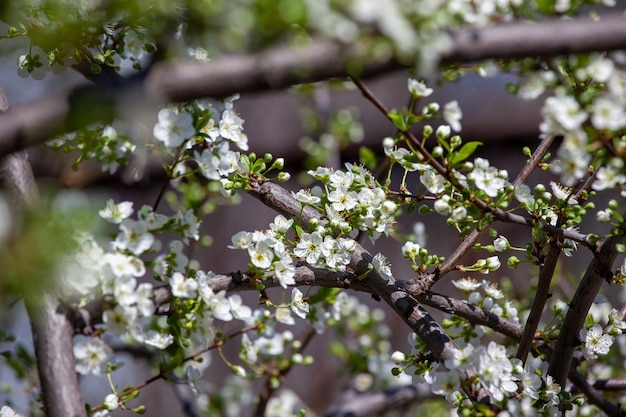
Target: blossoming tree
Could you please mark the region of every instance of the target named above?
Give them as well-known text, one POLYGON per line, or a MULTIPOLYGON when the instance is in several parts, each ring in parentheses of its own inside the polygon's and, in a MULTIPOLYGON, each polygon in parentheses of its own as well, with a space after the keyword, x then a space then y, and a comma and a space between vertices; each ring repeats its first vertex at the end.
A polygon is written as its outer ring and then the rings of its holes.
MULTIPOLYGON (((440 398, 438 409, 479 416, 624 415, 624 305, 599 306, 601 289, 620 292, 626 271, 613 265, 625 246, 624 212, 626 100, 626 21, 613 10, 616 1, 586 2, 565 0, 455 1, 202 1, 100 1, 32 0, 2 3, 3 41, 28 40, 17 66, 20 76, 41 79, 49 72, 71 67, 92 83, 10 109, 4 99, 0 125, 1 172, 6 192, 0 208, 11 218, 0 231, 2 266, 1 294, 7 301, 24 300, 33 327, 34 355, 18 347, 9 332, 0 332, 5 362, 22 377, 29 366, 38 366, 40 400, 47 416, 105 416, 117 410, 155 413, 141 405, 143 388, 154 383, 186 383, 195 399, 180 406, 189 415, 307 415, 308 406, 295 399, 284 379, 294 367, 308 367, 315 359, 303 351, 314 335, 336 328, 336 338, 359 341, 334 348, 354 378, 354 392, 328 415, 374 415, 400 407, 422 407, 421 398, 440 398), (372 149, 362 147, 359 159, 340 167, 319 166, 306 170, 310 184, 297 191, 286 191, 285 156, 248 152, 255 139, 236 110, 238 93, 297 85, 308 90, 331 79, 343 88, 357 88, 397 132, 372 149), (455 100, 442 104, 429 100, 436 83, 456 79, 468 73, 509 72, 517 77, 509 92, 528 99, 545 96, 537 145, 519 150, 526 165, 514 175, 476 153, 484 143, 462 139, 463 110, 455 100), (110 199, 91 216, 72 210, 38 187, 25 152, 38 145, 73 155, 75 168, 92 159, 111 177, 130 164, 135 170, 159 166, 165 180, 152 205, 110 199), (236 233, 229 242, 215 242, 247 255, 248 262, 232 273, 220 274, 196 260, 203 213, 234 202, 246 192, 277 213, 272 223, 236 233), (367 76, 407 68, 406 107, 392 110, 368 88, 367 76), (411 336, 405 350, 391 351, 381 313, 359 301, 354 292, 366 292, 405 322, 411 336), (574 283, 571 297, 550 296, 561 259, 586 250, 592 259, 574 283), (119 381, 117 351, 123 347, 156 358, 152 377, 144 381, 119 381), (428 246, 426 216, 441 216, 459 243, 450 253, 436 253, 428 246), (97 403, 84 404, 78 385, 78 375, 105 375, 110 386, 97 403), (395 276, 383 246, 375 243, 382 237, 402 240, 402 254, 414 275, 395 276), (502 278, 506 268, 523 269, 533 278, 530 296, 515 294, 502 278), (218 356, 232 372, 232 380, 211 391, 202 380, 218 356), (409 213, 418 233, 401 235, 396 219, 409 213), (437 284, 451 280, 452 271, 462 276, 451 281, 461 295, 439 293, 437 284), (549 171, 546 184, 528 179, 535 170, 549 171), (518 228, 514 244, 502 233, 503 224, 518 228), (258 293, 258 303, 244 303, 242 291, 258 293), (148 127, 139 112, 152 112, 155 122, 148 127), (262 380, 262 387, 249 395, 251 380, 262 380), (107 222, 115 233, 99 233, 107 222)), ((16 416, 10 404, 1 409, 0 416, 16 416)))

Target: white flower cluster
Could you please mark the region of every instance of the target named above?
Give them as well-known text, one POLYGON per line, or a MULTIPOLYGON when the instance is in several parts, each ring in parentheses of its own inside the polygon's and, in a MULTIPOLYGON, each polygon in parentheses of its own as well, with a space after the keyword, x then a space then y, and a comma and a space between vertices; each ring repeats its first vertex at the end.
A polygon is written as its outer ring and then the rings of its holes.
POLYGON ((328 219, 330 227, 354 238, 361 231, 366 231, 374 240, 383 234, 387 235, 395 222, 398 206, 394 201, 387 199, 386 189, 379 185, 371 173, 362 167, 350 164, 346 164, 347 171, 333 170, 322 167, 307 172, 312 176, 323 183, 324 191, 318 188, 314 189, 312 193, 301 191, 295 194, 295 198, 300 202, 314 207, 328 219))
POLYGON ((554 416, 558 411, 560 388, 549 375, 542 379, 539 373, 531 363, 538 362, 530 359, 524 366, 520 360, 515 358, 509 358, 505 347, 491 340, 488 345, 475 347, 471 344, 467 344, 460 348, 454 349, 444 364, 446 369, 437 370, 438 364, 434 363, 432 368, 425 373, 424 378, 431 386, 433 394, 444 396, 449 402, 458 406, 464 398, 461 388, 461 383, 458 371, 474 370, 482 387, 487 390, 494 400, 505 406, 501 416, 542 415, 549 413, 554 416))
MULTIPOLYGON (((103 325, 104 335, 121 337, 128 342, 141 343, 149 347, 162 350, 184 338, 186 356, 205 350, 213 343, 216 334, 214 320, 226 321, 239 320, 249 327, 263 321, 262 331, 245 333, 242 348, 249 363, 255 363, 259 355, 282 355, 287 343, 293 340, 293 335, 288 331, 281 333, 275 331, 272 324, 267 321, 270 313, 263 309, 254 311, 246 305, 239 294, 227 296, 225 291, 214 292, 212 285, 214 276, 213 272, 195 271, 192 277, 184 274, 189 261, 181 252, 183 245, 179 240, 170 245, 168 253, 160 255, 151 263, 159 276, 169 284, 174 299, 169 305, 187 301, 192 301, 194 314, 184 314, 168 324, 164 317, 155 316, 156 308, 152 296, 152 283, 137 284, 137 279, 146 271, 139 256, 160 246, 152 233, 175 223, 186 216, 169 218, 157 216, 146 207, 141 208, 138 221, 129 219, 133 212, 132 204, 125 202, 117 204, 108 201, 106 208, 100 212, 103 217, 119 225, 121 231, 111 245, 111 252, 104 251, 92 238, 84 237, 82 243, 83 251, 76 256, 73 265, 78 265, 82 270, 68 269, 72 276, 66 276, 74 291, 84 296, 100 293, 109 299, 114 306, 103 313, 103 325), (95 278, 82 282, 73 280, 81 276, 95 278), (174 325, 179 329, 174 332, 169 329, 174 325)), ((114 363, 113 351, 104 340, 92 338, 75 344, 76 369, 78 373, 99 375, 107 372, 108 365, 114 363)), ((291 313, 303 318, 309 313, 309 306, 301 292, 294 287, 290 304, 276 308, 276 322, 288 325, 295 324, 291 313)), ((202 364, 195 362, 187 366, 186 372, 191 385, 196 388, 202 372, 210 363, 208 355, 204 354, 202 364)), ((271 227, 284 230, 285 225, 278 219, 271 227)), ((245 374, 245 369, 233 365, 233 371, 241 375, 245 374)), ((177 308, 185 308, 183 303, 177 308)))
POLYGON ((287 248, 288 242, 284 235, 290 230, 293 223, 293 219, 287 220, 283 215, 277 215, 268 230, 252 232, 242 231, 235 234, 232 238, 232 244, 230 248, 243 250, 247 250, 251 262, 253 266, 262 270, 274 272, 274 276, 283 288, 295 284, 295 268, 292 261, 291 256, 287 248))
MULTIPOLYGON (((543 135, 563 135, 563 141, 557 152, 557 159, 551 166, 551 170, 561 176, 561 181, 568 186, 572 186, 588 175, 588 168, 592 161, 589 144, 594 140, 589 137, 590 132, 589 127, 594 127, 594 135, 601 131, 622 132, 626 127, 626 71, 617 68, 611 58, 594 54, 588 64, 575 70, 576 77, 583 82, 594 83, 599 92, 592 100, 581 107, 581 99, 568 94, 562 89, 558 89, 556 95, 547 99, 542 109, 543 122, 539 125, 543 135)), ((621 158, 613 157, 598 169, 592 188, 597 191, 612 188, 626 184, 626 177, 623 173, 624 163, 621 158)), ((555 78, 549 77, 550 83, 555 78)))
POLYGON ((497 285, 486 280, 479 282, 470 277, 465 277, 452 282, 455 287, 468 294, 468 303, 479 307, 496 315, 517 323, 519 322, 518 311, 514 303, 510 300, 506 300, 503 292, 497 285), (478 289, 482 289, 482 293, 478 291, 478 289))
MULTIPOLYGON (((154 136, 168 148, 177 148, 184 144, 187 149, 199 144, 202 150, 193 150, 193 158, 201 172, 207 179, 216 180, 222 180, 238 169, 240 153, 230 150, 231 143, 244 151, 248 150, 248 137, 243 131, 244 120, 235 112, 233 102, 239 97, 235 95, 224 100, 222 112, 219 119, 214 116, 218 111, 220 105, 204 100, 195 101, 185 108, 162 108, 158 114, 158 121, 153 130, 154 136)), ((175 175, 183 175, 188 168, 182 160, 174 169, 175 175)))
MULTIPOLYGON (((291 259, 297 257, 303 259, 310 265, 343 271, 350 262, 351 255, 356 247, 356 242, 351 238, 357 235, 359 231, 366 231, 374 238, 389 232, 398 208, 396 203, 387 199, 385 190, 376 183, 370 173, 361 167, 347 165, 349 171, 331 170, 322 167, 308 173, 324 183, 324 193, 318 186, 313 193, 309 190, 302 190, 294 194, 295 199, 301 203, 313 207, 322 213, 328 221, 327 228, 315 221, 314 230, 307 232, 295 227, 293 220, 288 220, 279 214, 267 230, 251 232, 241 231, 233 236, 231 248, 247 250, 252 265, 256 268, 273 274, 283 288, 294 284, 295 268, 291 259), (287 238, 287 233, 292 230, 297 230, 297 238, 293 241, 287 238)), ((380 273, 386 276, 391 274, 380 254, 375 260, 380 273)))
MULTIPOLYGON (((178 231, 183 240, 199 238, 199 224, 192 211, 180 212, 171 217, 154 213, 150 207, 144 206, 138 211, 136 220, 129 217, 133 214, 132 203, 108 201, 105 208, 100 211, 100 216, 119 227, 119 232, 107 249, 99 245, 93 237, 84 234, 79 236, 80 251, 66 261, 60 274, 68 293, 80 297, 85 301, 104 296, 109 299, 113 307, 104 311, 102 319, 105 334, 123 337, 163 350, 173 342, 173 336, 167 332, 167 325, 164 321, 154 317, 156 307, 153 300, 153 284, 146 282, 138 283, 138 279, 145 275, 147 262, 154 268, 155 272, 168 281, 175 296, 191 296, 191 287, 203 289, 201 285, 187 285, 181 274, 189 261, 181 252, 184 244, 178 240, 170 245, 168 253, 159 255, 152 261, 144 261, 141 256, 161 250, 161 243, 154 235, 164 231, 178 231)), ((97 339, 77 343, 75 350, 77 372, 100 374, 106 370, 106 363, 113 359, 105 343, 97 339)), ((229 311, 234 311, 234 307, 229 306, 229 311)))
POLYGON ((500 170, 490 165, 488 160, 483 158, 475 158, 472 171, 466 177, 473 182, 476 187, 490 197, 497 197, 510 184, 508 180, 508 172, 505 170, 500 170))

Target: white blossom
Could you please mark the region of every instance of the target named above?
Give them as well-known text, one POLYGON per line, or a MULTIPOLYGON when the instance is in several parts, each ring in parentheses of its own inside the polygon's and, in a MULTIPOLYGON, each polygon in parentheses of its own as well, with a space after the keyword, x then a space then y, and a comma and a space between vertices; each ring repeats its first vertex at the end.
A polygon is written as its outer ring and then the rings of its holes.
POLYGON ((610 348, 613 343, 613 337, 607 334, 603 334, 602 326, 596 323, 590 328, 586 330, 581 328, 580 333, 580 338, 583 342, 584 347, 583 354, 587 359, 591 359, 595 358, 599 355, 605 355, 609 352, 610 348))
POLYGON ((0 417, 22 417, 22 415, 21 415, 16 412, 11 408, 10 407, 5 405, 0 410, 0 417))
POLYGON ((117 224, 121 223, 125 219, 132 215, 133 211, 133 203, 129 201, 124 201, 116 204, 112 199, 109 199, 106 204, 105 208, 99 211, 99 215, 104 219, 112 223, 117 224))
POLYGON ((296 256, 303 258, 305 258, 306 262, 312 265, 315 265, 322 254, 322 246, 323 240, 321 235, 317 232, 311 233, 303 233, 299 241, 293 251, 296 256))
POLYGON ((453 285, 457 288, 463 291, 468 292, 473 291, 481 287, 481 284, 472 278, 470 277, 465 277, 452 282, 453 285))
POLYGON ((293 313, 300 317, 304 319, 309 311, 309 305, 304 299, 302 292, 297 288, 293 288, 291 297, 291 301, 290 306, 293 313))
POLYGON ((248 247, 248 252, 250 259, 251 263, 256 267, 262 269, 268 269, 271 265, 274 257, 274 253, 272 249, 268 244, 267 240, 264 240, 248 247))
POLYGON ((155 331, 151 330, 146 333, 143 341, 146 345, 162 350, 166 348, 173 343, 174 339, 172 335, 160 332, 155 331))
POLYGON ((444 177, 430 169, 425 170, 420 177, 420 181, 426 188, 429 192, 436 195, 442 193, 445 189, 446 182, 444 177))
POLYGON ((392 277, 391 265, 386 257, 381 253, 377 253, 372 259, 372 267, 383 279, 388 280, 392 277))
POLYGON ((106 343, 99 339, 91 339, 86 341, 82 341, 75 344, 73 349, 74 357, 76 362, 75 367, 77 372, 84 375, 88 374, 99 375, 106 373, 108 363, 113 361, 113 351, 106 343))
POLYGON ((409 78, 408 81, 408 89, 411 94, 419 98, 427 97, 431 95, 433 91, 433 88, 428 88, 424 82, 409 78))
POLYGON ((154 126, 153 133, 155 138, 162 142, 168 147, 178 147, 187 139, 188 139, 194 135, 196 131, 193 125, 193 118, 188 112, 184 111, 178 113, 169 108, 162 108, 158 114, 158 123, 154 126))
POLYGON ((461 109, 457 101, 455 100, 444 105, 443 116, 446 122, 454 131, 459 132, 461 131, 461 120, 463 116, 461 109))
POLYGON ((177 297, 186 298, 195 298, 197 293, 198 283, 195 279, 187 278, 180 272, 175 272, 172 276, 169 281, 173 296, 177 297))

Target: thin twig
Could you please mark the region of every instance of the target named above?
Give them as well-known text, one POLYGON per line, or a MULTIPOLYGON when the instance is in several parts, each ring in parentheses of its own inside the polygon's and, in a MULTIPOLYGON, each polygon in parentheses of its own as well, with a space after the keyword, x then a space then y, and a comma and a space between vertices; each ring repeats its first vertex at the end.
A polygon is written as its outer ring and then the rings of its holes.
POLYGON ((622 417, 626 415, 626 410, 622 409, 620 404, 615 404, 606 399, 603 394, 596 389, 595 385, 590 385, 583 376, 578 373, 574 367, 572 367, 569 372, 569 378, 576 387, 576 388, 582 392, 590 403, 595 405, 603 411, 608 417, 622 417))
POLYGON ((540 319, 549 296, 549 291, 552 280, 558 259, 561 252, 561 246, 559 242, 551 238, 547 254, 543 263, 540 269, 538 283, 533 302, 524 330, 523 336, 520 341, 516 355, 522 362, 525 362, 530 351, 540 319))
MULTIPOLYGON (((463 241, 459 246, 442 264, 435 275, 435 282, 449 272, 454 270, 459 261, 469 249, 473 247, 485 230, 489 227, 490 223, 486 222, 481 230, 473 230, 463 241)), ((515 185, 523 183, 530 174, 537 166, 548 150, 555 137, 548 137, 543 139, 531 157, 519 173, 513 183, 515 185)))

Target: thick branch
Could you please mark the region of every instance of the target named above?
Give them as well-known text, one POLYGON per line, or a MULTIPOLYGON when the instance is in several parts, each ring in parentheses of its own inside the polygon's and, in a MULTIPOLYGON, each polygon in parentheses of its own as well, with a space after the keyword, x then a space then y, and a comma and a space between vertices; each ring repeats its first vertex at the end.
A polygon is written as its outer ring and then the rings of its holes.
POLYGON ((381 415, 390 410, 414 403, 417 399, 424 399, 431 398, 433 395, 429 387, 422 385, 411 385, 387 389, 381 392, 364 394, 359 394, 354 391, 350 391, 342 398, 341 403, 326 414, 326 417, 361 417, 381 415))
MULTIPOLYGON (((33 339, 44 407, 48 417, 81 417, 86 416, 85 408, 80 391, 74 364, 72 335, 73 331, 67 317, 58 311, 58 301, 53 294, 42 294, 40 299, 36 297, 25 297, 29 316, 31 320, 33 339)), ((38 198, 38 192, 26 151, 20 151, 0 159, 0 176, 13 201, 13 206, 15 214, 31 209, 38 198)), ((8 107, 6 97, 0 87, 0 112, 6 111, 8 107)))
POLYGON ((29 315, 31 316, 33 337, 41 386, 43 402, 48 417, 86 417, 85 406, 82 399, 75 369, 75 364, 73 354, 73 330, 67 316, 58 311, 58 301, 55 296, 47 294, 43 296, 41 308, 33 307, 29 308, 29 315))
MULTIPOLYGON (((38 144, 56 135, 76 129, 98 120, 107 120, 114 116, 114 106, 129 98, 125 95, 131 88, 143 100, 153 104, 190 100, 207 97, 219 98, 242 92, 281 88, 304 82, 311 82, 348 75, 347 67, 358 61, 361 72, 353 75, 369 76, 404 67, 392 57, 382 60, 372 60, 357 46, 342 45, 328 40, 315 40, 304 48, 278 47, 255 55, 243 56, 228 56, 205 63, 194 62, 156 63, 145 80, 141 74, 131 82, 122 83, 114 80, 106 87, 82 87, 81 89, 49 96, 41 100, 14 108, 5 116, 0 116, 0 156, 38 144), (89 112, 89 117, 80 118, 85 110, 89 112)), ((599 21, 577 20, 548 20, 537 24, 511 23, 490 27, 461 29, 449 33, 452 46, 440 56, 443 64, 468 62, 494 58, 513 58, 560 55, 573 53, 622 49, 626 42, 626 26, 624 17, 612 16, 599 21)))
MULTIPOLYGON (((415 297, 423 304, 447 313, 458 315, 477 325, 483 325, 517 341, 522 336, 522 327, 518 324, 502 318, 492 313, 455 298, 429 291, 415 297)), ((304 285, 309 286, 350 289, 354 291, 372 293, 372 288, 364 284, 352 274, 347 272, 331 271, 324 269, 301 265, 296 268, 294 280, 297 286, 304 285)), ((71 322, 75 333, 89 334, 97 324, 102 324, 103 300, 96 300, 81 308, 66 306, 65 313, 71 322)), ((209 284, 214 292, 226 291, 230 292, 247 291, 256 291, 256 287, 248 273, 236 273, 215 275, 211 279, 209 284)), ((173 297, 169 287, 165 286, 153 289, 153 298, 158 309, 170 302, 173 297)), ((279 283, 275 280, 270 279, 263 282, 266 288, 278 287, 279 283)))
POLYGON ((484 59, 501 58, 550 57, 584 52, 618 50, 623 49, 626 42, 626 28, 624 24, 626 19, 623 15, 619 14, 605 17, 597 21, 593 20, 566 20, 560 19, 545 21, 537 23, 509 23, 486 28, 466 29, 450 33, 454 46, 441 58, 444 63, 479 61, 484 59))
POLYGON ((553 351, 548 370, 549 373, 562 388, 566 381, 575 348, 579 345, 579 333, 583 325, 590 307, 603 282, 611 279, 612 275, 611 267, 618 253, 617 245, 624 242, 624 236, 611 236, 603 243, 599 252, 594 257, 588 267, 572 299, 553 351))

